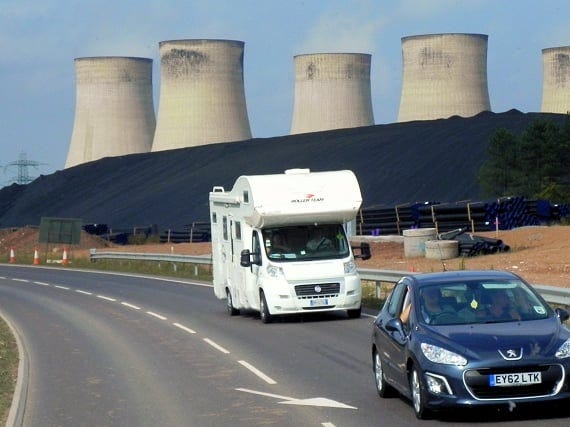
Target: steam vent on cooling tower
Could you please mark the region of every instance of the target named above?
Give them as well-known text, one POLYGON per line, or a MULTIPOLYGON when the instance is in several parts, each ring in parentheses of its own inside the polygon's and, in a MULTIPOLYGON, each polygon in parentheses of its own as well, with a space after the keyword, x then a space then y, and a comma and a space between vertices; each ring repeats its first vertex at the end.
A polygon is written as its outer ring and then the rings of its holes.
POLYGON ((222 40, 176 40, 160 42, 161 74, 160 99, 156 131, 151 151, 157 151, 216 143, 251 139, 251 133, 246 106, 243 71, 244 43, 240 41, 222 40))
POLYGON ((75 59, 76 81, 76 96, 75 119, 65 168, 110 156, 116 156, 150 151, 155 128, 155 121, 152 88, 152 60, 147 58, 119 57, 88 57, 75 59))
POLYGON ((402 51, 403 65, 402 88, 398 120, 399 122, 445 118, 455 115, 466 117, 473 116, 483 111, 491 111, 487 80, 487 48, 488 36, 480 34, 433 34, 406 37, 402 38, 402 51))
POLYGON ((570 112, 570 46, 561 47, 547 48, 542 50, 543 69, 543 89, 542 106, 541 111, 547 113, 558 113, 565 114, 570 112))
POLYGON ((374 125, 371 97, 370 74, 371 56, 367 54, 353 53, 320 53, 294 56, 295 76, 294 105, 291 129, 291 134, 295 134, 335 129, 374 125))

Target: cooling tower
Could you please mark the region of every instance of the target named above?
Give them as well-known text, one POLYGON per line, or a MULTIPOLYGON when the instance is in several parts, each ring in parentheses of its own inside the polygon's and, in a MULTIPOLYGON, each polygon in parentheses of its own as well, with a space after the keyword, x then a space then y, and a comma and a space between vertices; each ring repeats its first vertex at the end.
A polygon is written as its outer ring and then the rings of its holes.
POLYGON ((488 36, 480 34, 434 34, 402 37, 402 51, 403 65, 402 88, 398 120, 399 122, 445 118, 455 115, 466 117, 473 116, 483 111, 490 111, 490 104, 487 81, 487 46, 488 36))
POLYGON ((222 40, 176 40, 160 42, 161 72, 160 100, 152 151, 157 151, 216 143, 250 139, 251 133, 247 112, 244 87, 243 66, 244 43, 240 41, 222 40))
POLYGON ((291 134, 373 125, 374 121, 372 108, 370 78, 371 56, 367 54, 353 53, 314 54, 298 55, 294 57, 295 74, 294 104, 291 130, 291 134))
POLYGON ((547 48, 542 50, 543 68, 543 83, 542 106, 541 111, 551 113, 561 113, 563 114, 570 113, 570 46, 547 48))
POLYGON ((155 120, 152 87, 152 60, 147 58, 119 57, 88 57, 75 59, 76 79, 76 100, 74 125, 65 168, 106 157, 150 151, 155 128, 155 120))

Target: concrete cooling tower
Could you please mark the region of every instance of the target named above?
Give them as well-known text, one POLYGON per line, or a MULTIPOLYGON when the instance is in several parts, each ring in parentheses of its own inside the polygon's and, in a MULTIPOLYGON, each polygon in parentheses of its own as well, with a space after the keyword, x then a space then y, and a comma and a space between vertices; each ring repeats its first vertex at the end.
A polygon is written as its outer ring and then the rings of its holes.
POLYGON ((76 100, 74 125, 65 168, 102 158, 150 151, 155 128, 155 119, 152 88, 152 59, 127 57, 88 57, 75 59, 76 81, 76 100))
POLYGON ((370 72, 371 64, 371 58, 370 54, 350 53, 314 54, 299 55, 294 57, 295 75, 294 104, 291 129, 291 134, 295 134, 335 129, 374 125, 374 121, 371 97, 370 72))
POLYGON ((455 115, 466 117, 473 116, 483 111, 491 111, 487 80, 487 48, 488 36, 480 34, 434 34, 402 37, 402 51, 403 65, 402 88, 398 119, 399 122, 445 118, 455 115))
POLYGON ((542 106, 541 111, 547 113, 559 113, 563 114, 570 113, 570 46, 547 48, 542 50, 543 70, 543 83, 542 106))
POLYGON ((246 106, 243 71, 244 43, 240 41, 222 40, 175 40, 160 42, 161 72, 160 100, 152 151, 157 151, 216 143, 250 139, 251 133, 246 106))

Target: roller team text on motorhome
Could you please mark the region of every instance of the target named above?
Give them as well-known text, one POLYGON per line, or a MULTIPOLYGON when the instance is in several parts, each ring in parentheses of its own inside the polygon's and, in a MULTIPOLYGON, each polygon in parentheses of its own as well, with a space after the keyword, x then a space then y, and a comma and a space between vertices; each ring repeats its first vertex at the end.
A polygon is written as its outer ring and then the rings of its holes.
POLYGON ((226 191, 217 185, 209 195, 212 244, 214 294, 221 299, 226 299, 227 311, 234 316, 241 310, 250 309, 259 311, 263 323, 270 322, 274 316, 298 313, 346 310, 349 317, 355 318, 361 315, 361 282, 356 270, 355 257, 370 258, 370 247, 362 242, 359 247, 351 248, 346 229, 353 223, 362 201, 359 184, 353 172, 348 170, 321 172, 311 172, 307 169, 291 169, 282 174, 242 176, 237 179, 231 191, 226 191))

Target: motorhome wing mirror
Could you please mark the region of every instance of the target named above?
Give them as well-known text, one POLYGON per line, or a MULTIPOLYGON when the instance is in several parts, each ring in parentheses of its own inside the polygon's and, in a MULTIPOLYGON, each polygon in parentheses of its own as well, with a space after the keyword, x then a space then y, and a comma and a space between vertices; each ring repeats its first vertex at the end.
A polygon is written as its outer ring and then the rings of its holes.
POLYGON ((355 258, 360 258, 363 260, 367 260, 371 258, 371 256, 370 245, 366 242, 361 242, 360 246, 352 247, 353 251, 355 250, 359 250, 361 254, 354 254, 355 258))
POLYGON ((243 267, 249 267, 252 265, 251 258, 251 254, 249 249, 245 249, 241 251, 240 261, 240 265, 243 267))

